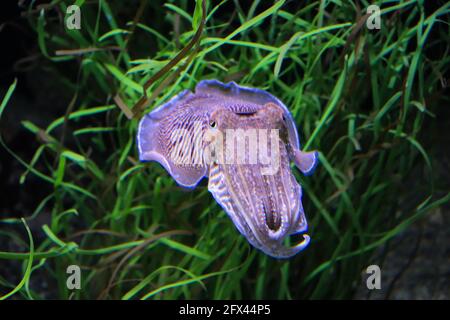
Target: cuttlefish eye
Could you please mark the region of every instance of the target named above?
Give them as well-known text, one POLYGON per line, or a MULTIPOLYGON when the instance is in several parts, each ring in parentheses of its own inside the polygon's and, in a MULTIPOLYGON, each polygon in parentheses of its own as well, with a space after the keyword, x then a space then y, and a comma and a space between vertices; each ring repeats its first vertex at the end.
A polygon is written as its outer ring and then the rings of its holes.
POLYGON ((216 128, 217 126, 217 122, 213 120, 212 121, 211 119, 209 124, 211 128, 216 128))

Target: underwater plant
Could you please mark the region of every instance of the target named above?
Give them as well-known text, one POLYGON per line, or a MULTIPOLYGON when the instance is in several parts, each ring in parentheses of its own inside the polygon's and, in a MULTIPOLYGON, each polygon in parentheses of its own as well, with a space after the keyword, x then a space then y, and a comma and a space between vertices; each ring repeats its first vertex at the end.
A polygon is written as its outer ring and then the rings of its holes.
MULTIPOLYGON (((0 216, 0 297, 18 299, 324 299, 352 298, 363 283, 361 273, 372 263, 382 266, 394 240, 450 202, 448 170, 442 158, 448 141, 446 120, 449 98, 445 91, 449 65, 448 28, 449 3, 437 1, 379 1, 381 28, 369 28, 365 1, 190 1, 115 1, 53 0, 43 5, 35 1, 19 1, 18 12, 0 30, 0 35, 7 35, 9 60, 0 92, 0 128, 2 189, 0 216), (246 216, 231 220, 218 188, 229 184, 211 185, 216 202, 207 190, 215 177, 198 181, 206 173, 202 169, 188 182, 153 161, 147 162, 145 135, 149 117, 186 89, 195 97, 204 80, 213 80, 256 89, 264 107, 248 118, 218 109, 216 121, 204 122, 211 128, 242 126, 265 129, 280 129, 282 172, 293 188, 295 200, 288 224, 267 210, 267 220, 252 224, 262 236, 251 243, 236 232, 237 223, 250 219, 246 216), (290 248, 303 241, 306 224, 301 207, 307 215, 310 240, 307 249, 289 259, 274 259, 262 251, 279 255, 278 248, 290 248), (80 290, 67 286, 68 270, 81 271, 80 290), (267 243, 270 230, 286 226, 273 251, 267 243), (313 176, 304 177, 316 160, 320 163, 313 176), (187 192, 179 183, 199 186, 187 192), (307 155, 298 152, 319 150, 307 155), (283 236, 299 230, 299 235, 283 236), (296 129, 301 137, 301 150, 296 129)), ((238 187, 246 181, 258 181, 259 188, 280 186, 281 180, 262 184, 264 177, 255 175, 241 178, 235 192, 248 192, 238 187)), ((262 197, 247 197, 255 206, 277 192, 257 191, 262 197)), ((263 211, 288 201, 264 202, 263 211)), ((239 231, 247 235, 251 233, 244 225, 239 231)))

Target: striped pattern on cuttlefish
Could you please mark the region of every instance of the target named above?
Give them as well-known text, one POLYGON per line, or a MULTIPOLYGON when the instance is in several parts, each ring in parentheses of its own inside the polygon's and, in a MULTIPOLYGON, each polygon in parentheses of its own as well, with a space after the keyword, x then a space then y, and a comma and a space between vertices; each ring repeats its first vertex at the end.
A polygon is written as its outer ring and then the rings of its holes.
POLYGON ((209 178, 208 189, 231 219, 240 233, 245 236, 252 245, 270 256, 278 258, 288 258, 302 250, 309 244, 310 238, 306 233, 307 223, 301 201, 302 189, 291 171, 291 160, 303 174, 308 175, 313 172, 318 162, 318 151, 307 152, 301 151, 297 130, 291 114, 281 101, 264 90, 240 86, 233 82, 224 84, 216 80, 203 80, 198 83, 194 93, 187 90, 180 93, 164 104, 143 117, 140 122, 137 137, 140 161, 158 161, 181 187, 194 188, 205 177, 209 178), (292 234, 303 234, 303 241, 294 246, 284 246, 283 241, 292 234), (250 152, 257 150, 255 155, 250 152))

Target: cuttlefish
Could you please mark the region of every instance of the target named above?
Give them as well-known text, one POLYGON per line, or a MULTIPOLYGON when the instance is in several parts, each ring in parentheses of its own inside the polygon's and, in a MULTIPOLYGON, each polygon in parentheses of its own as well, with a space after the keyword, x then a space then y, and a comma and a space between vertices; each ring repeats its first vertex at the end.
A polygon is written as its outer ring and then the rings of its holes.
POLYGON ((278 258, 289 258, 302 250, 310 243, 310 237, 306 234, 307 224, 301 200, 302 190, 291 170, 291 161, 305 175, 311 174, 318 163, 318 151, 301 152, 297 129, 292 116, 285 105, 276 97, 264 90, 241 86, 233 82, 225 84, 216 80, 203 80, 198 83, 194 92, 185 90, 144 116, 139 123, 137 141, 140 161, 158 161, 179 185, 186 188, 194 188, 204 177, 208 178, 208 188, 217 202, 229 216, 238 230, 254 246, 268 255, 278 258), (304 239, 293 247, 284 245, 286 237, 300 233, 304 239))

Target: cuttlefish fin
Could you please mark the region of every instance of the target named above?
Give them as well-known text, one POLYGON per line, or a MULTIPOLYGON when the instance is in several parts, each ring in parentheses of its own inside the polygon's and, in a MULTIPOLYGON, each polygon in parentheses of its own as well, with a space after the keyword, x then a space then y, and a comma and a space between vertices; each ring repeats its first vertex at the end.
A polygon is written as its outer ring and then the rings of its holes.
POLYGON ((305 152, 298 149, 293 151, 293 160, 298 169, 305 175, 309 175, 313 173, 318 164, 319 160, 319 155, 317 151, 315 151, 305 152))

